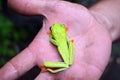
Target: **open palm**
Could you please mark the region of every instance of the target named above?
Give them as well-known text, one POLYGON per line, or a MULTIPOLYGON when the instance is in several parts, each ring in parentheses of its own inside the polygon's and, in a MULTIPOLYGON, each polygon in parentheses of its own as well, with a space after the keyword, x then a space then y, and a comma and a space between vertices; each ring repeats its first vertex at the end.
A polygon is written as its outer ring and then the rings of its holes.
MULTIPOLYGON (((43 2, 45 1, 41 1, 33 0, 33 2, 30 8, 24 9, 24 11, 20 13, 23 13, 33 15, 42 15, 44 16, 43 25, 42 29, 40 31, 33 41, 21 54, 17 56, 9 62, 11 63, 15 66, 20 76, 21 75, 33 66, 37 64, 38 66, 42 63, 48 61, 60 61, 62 60, 58 52, 57 51, 56 47, 52 45, 49 41, 49 37, 46 33, 48 32, 51 25, 55 23, 65 24, 65 25, 69 27, 68 33, 67 33, 70 38, 74 40, 75 47, 74 56, 74 62, 72 66, 66 70, 58 73, 57 74, 53 74, 48 72, 44 73, 40 73, 36 79, 37 80, 98 80, 103 72, 108 62, 111 49, 111 40, 108 32, 104 26, 98 23, 86 8, 80 5, 67 2, 63 1, 53 1, 49 0, 46 2, 46 6, 44 6, 40 5, 39 2, 43 2), (22 69, 20 64, 24 62, 27 62, 23 65, 22 65, 22 69), (19 62, 17 62, 21 59, 24 61, 19 62), (25 57, 23 56, 29 56, 24 60, 24 59, 25 57), (39 4, 39 8, 37 5, 39 4), (24 70, 23 68, 24 66, 25 68, 24 70)), ((28 3, 30 3, 29 0, 28 1, 28 3)), ((23 5, 25 4, 21 4, 19 5, 23 5)), ((22 11, 22 9, 19 10, 22 11)))

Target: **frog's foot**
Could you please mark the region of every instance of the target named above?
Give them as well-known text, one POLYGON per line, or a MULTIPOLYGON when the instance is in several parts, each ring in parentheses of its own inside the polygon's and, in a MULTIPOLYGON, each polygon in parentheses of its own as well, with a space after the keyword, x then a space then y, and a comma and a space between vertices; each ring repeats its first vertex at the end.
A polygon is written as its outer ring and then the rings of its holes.
POLYGON ((74 43, 74 40, 71 40, 72 43, 74 43))
POLYGON ((43 69, 42 68, 41 73, 44 73, 48 71, 47 69, 43 69))
POLYGON ((69 27, 67 25, 65 28, 66 32, 70 31, 69 30, 69 27))
POLYGON ((42 73, 44 73, 48 71, 44 65, 45 64, 40 64, 41 72, 42 73))
POLYGON ((51 35, 51 32, 50 33, 49 31, 45 33, 49 36, 51 35))

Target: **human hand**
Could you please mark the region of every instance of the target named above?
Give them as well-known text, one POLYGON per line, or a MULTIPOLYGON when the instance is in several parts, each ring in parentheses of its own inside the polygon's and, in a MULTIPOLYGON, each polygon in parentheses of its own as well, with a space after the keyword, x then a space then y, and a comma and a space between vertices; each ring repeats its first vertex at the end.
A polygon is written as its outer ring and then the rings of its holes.
MULTIPOLYGON (((0 79, 7 80, 14 79, 20 76, 31 68, 35 65, 37 64, 38 66, 42 63, 48 61, 61 61, 61 59, 57 52, 56 48, 49 42, 49 36, 45 33, 49 31, 50 26, 54 23, 61 23, 67 25, 69 28, 68 34, 70 38, 74 40, 75 47, 75 51, 74 64, 68 69, 64 71, 60 72, 56 74, 52 74, 48 72, 44 73, 40 73, 36 79, 35 80, 85 80, 98 80, 103 72, 108 62, 110 54, 111 46, 111 39, 109 34, 107 30, 104 26, 104 25, 99 24, 85 7, 75 4, 63 1, 52 1, 43 0, 45 1, 33 0, 29 1, 29 0, 24 1, 18 0, 12 0, 17 3, 19 2, 20 3, 16 5, 23 5, 20 7, 15 6, 15 2, 13 6, 17 10, 18 8, 18 12, 25 14, 34 15, 43 15, 44 17, 43 26, 42 28, 31 44, 22 52, 5 65, 0 71, 0 79), (26 7, 25 3, 26 4, 28 5, 26 7), (3 72, 5 73, 3 76, 3 72)), ((12 3, 14 2, 9 2, 12 3)))

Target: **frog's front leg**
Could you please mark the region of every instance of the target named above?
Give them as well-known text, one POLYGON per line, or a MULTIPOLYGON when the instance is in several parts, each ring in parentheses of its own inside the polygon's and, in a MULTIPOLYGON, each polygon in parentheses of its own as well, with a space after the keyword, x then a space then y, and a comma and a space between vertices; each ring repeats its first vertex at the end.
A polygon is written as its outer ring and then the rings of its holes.
POLYGON ((65 62, 44 62, 44 64, 43 64, 46 69, 45 71, 48 71, 52 73, 56 73, 64 70, 68 68, 69 67, 68 64, 63 63, 65 62))
POLYGON ((58 45, 56 40, 51 36, 50 37, 50 42, 55 45, 57 46, 58 45))

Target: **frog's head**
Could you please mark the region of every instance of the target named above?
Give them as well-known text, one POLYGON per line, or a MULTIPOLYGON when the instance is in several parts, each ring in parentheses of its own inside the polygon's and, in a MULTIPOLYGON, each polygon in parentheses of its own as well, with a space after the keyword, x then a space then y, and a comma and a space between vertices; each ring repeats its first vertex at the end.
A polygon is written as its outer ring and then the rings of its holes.
POLYGON ((55 25, 54 23, 50 29, 52 34, 53 35, 58 34, 56 35, 63 33, 67 32, 66 31, 64 25, 65 24, 61 24, 55 23, 55 25))

